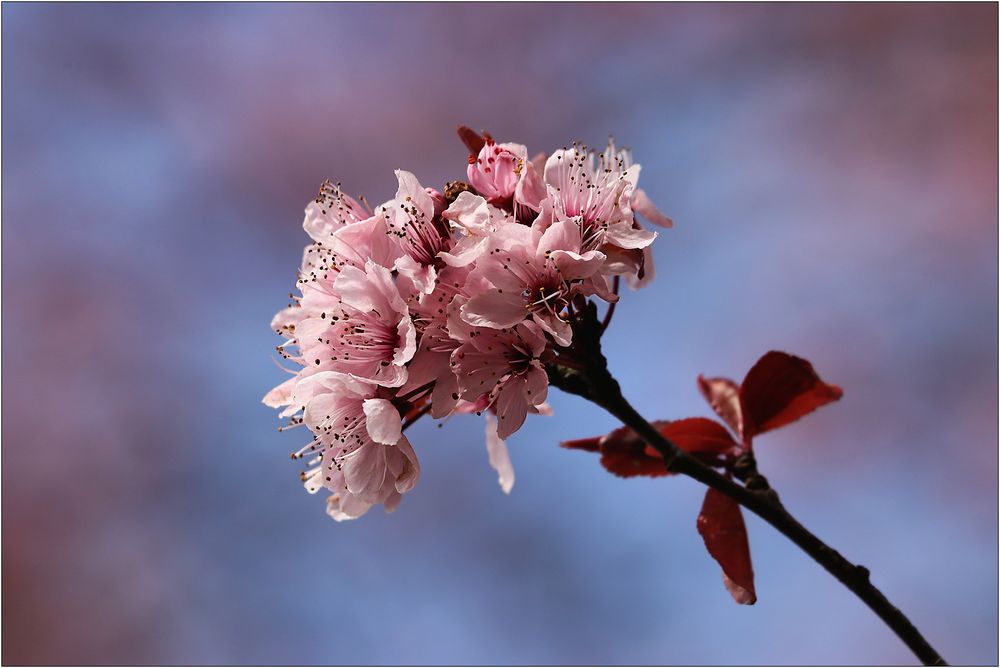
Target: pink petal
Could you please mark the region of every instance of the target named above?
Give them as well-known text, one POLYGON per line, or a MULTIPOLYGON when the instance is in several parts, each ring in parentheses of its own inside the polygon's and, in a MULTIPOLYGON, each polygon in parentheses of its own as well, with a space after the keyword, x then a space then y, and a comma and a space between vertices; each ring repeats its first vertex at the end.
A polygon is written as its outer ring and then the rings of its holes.
POLYGON ((571 251, 553 250, 549 255, 555 263, 563 277, 569 280, 588 278, 598 272, 602 267, 606 259, 605 255, 598 251, 589 251, 581 255, 571 251))
POLYGON ((543 174, 547 160, 547 156, 544 152, 540 152, 531 158, 530 162, 535 171, 540 174, 543 174))
POLYGON ((402 255, 395 261, 395 267, 400 273, 411 281, 418 291, 425 294, 429 294, 433 291, 436 281, 436 269, 431 265, 423 265, 407 255, 402 255))
POLYGON ((416 455, 408 439, 402 437, 389 453, 391 468, 395 480, 394 485, 395 491, 401 494, 409 491, 414 488, 420 476, 420 466, 416 455))
POLYGON ((496 402, 496 410, 499 422, 497 432, 499 439, 506 439, 523 425, 530 405, 526 393, 526 380, 522 377, 515 374, 502 383, 496 402))
POLYGON ((464 344, 451 355, 451 363, 458 380, 462 398, 473 402, 480 397, 493 391, 500 377, 509 370, 500 354, 485 354, 476 350, 473 344, 464 344))
POLYGON ((558 345, 565 347, 570 345, 572 341, 572 329, 569 323, 560 319, 555 315, 550 315, 538 313, 533 313, 533 320, 544 330, 550 334, 558 345))
POLYGON ((270 326, 272 330, 280 334, 290 337, 293 333, 294 328, 302 319, 308 315, 306 311, 300 306, 292 306, 279 311, 272 319, 270 326), (291 330, 286 331, 291 326, 291 330))
POLYGON ((466 230, 480 234, 484 234, 490 230, 491 217, 488 203, 485 198, 463 190, 443 214, 444 218, 455 223, 466 230))
POLYGON ((492 290, 472 297, 461 309, 461 315, 463 320, 471 325, 499 329, 511 327, 524 320, 527 313, 524 305, 524 301, 520 294, 507 290, 492 290))
POLYGON ((377 365, 372 376, 374 377, 369 378, 354 374, 349 374, 354 378, 364 381, 375 383, 380 386, 390 388, 398 387, 406 383, 408 376, 408 371, 407 367, 394 365, 385 366, 377 365))
POLYGON ((490 465, 498 474, 498 481, 503 492, 509 494, 514 484, 515 477, 506 443, 499 436, 497 432, 497 423, 491 414, 486 414, 486 446, 490 465))
MULTIPOLYGON (((517 293, 524 289, 525 277, 540 270, 541 264, 536 257, 534 247, 530 245, 534 242, 534 236, 525 225, 511 224, 489 237, 482 259, 473 275, 479 275, 482 280, 505 292, 517 293), (508 233, 511 228, 519 228, 527 232, 529 237, 526 244, 509 244, 510 238, 508 233)), ((525 232, 519 232, 516 236, 522 236, 525 232)))
POLYGON ((547 396, 548 382, 548 377, 541 364, 534 360, 524 376, 526 381, 525 392, 527 401, 533 406, 543 404, 547 396))
POLYGON ((648 246, 642 249, 641 263, 634 272, 626 275, 626 282, 631 289, 636 290, 643 288, 651 282, 655 276, 655 270, 652 246, 648 246))
MULTIPOLYGON (((617 303, 619 296, 612 291, 611 275, 599 273, 584 280, 578 287, 581 294, 586 295, 595 295, 609 303, 617 303)), ((604 270, 608 269, 605 266, 604 270)))
POLYGON ((400 506, 402 495, 397 491, 392 488, 383 502, 384 511, 388 514, 393 512, 400 506))
POLYGON ((473 326, 466 322, 462 316, 462 310, 469 299, 462 296, 456 296, 449 305, 447 319, 447 331, 451 338, 457 341, 465 342, 469 341, 473 326))
POLYGON ((314 395, 305 405, 303 416, 303 421, 311 430, 316 431, 322 423, 326 420, 327 416, 334 414, 339 408, 339 403, 336 395, 328 393, 314 395))
POLYGON ((525 160, 523 167, 524 173, 517 185, 514 197, 515 201, 535 211, 539 211, 541 207, 541 202, 546 196, 546 188, 541 176, 541 173, 532 162, 525 160))
POLYGON ((326 242, 327 246, 340 257, 350 261, 354 266, 362 267, 370 260, 384 267, 390 267, 401 252, 397 244, 392 243, 386 231, 385 217, 377 215, 337 230, 330 241, 326 242))
MULTIPOLYGON (((450 373, 449 366, 449 354, 430 351, 427 347, 428 332, 433 330, 427 330, 424 334, 420 346, 407 366, 408 372, 407 382, 399 391, 401 395, 408 394, 437 379, 445 373, 450 373)), ((434 326, 433 331, 440 332, 440 328, 434 326)))
POLYGON ((547 345, 547 340, 537 324, 529 320, 517 325, 516 329, 516 333, 528 347, 533 357, 540 357, 547 345))
POLYGON ((549 251, 559 250, 577 252, 581 249, 582 240, 579 226, 576 222, 569 220, 559 220, 549 225, 542 235, 538 243, 538 250, 541 255, 549 251))
POLYGON ((413 173, 403 170, 395 170, 398 182, 398 187, 395 200, 396 198, 397 203, 411 203, 429 218, 434 216, 434 204, 433 200, 416 178, 413 173))
POLYGON ((389 304, 383 295, 372 285, 366 272, 353 266, 344 266, 334 283, 334 289, 344 303, 362 312, 378 311, 381 313, 389 311, 389 304))
MULTIPOLYGON (((458 378, 448 368, 445 373, 438 377, 432 392, 431 405, 431 416, 436 419, 440 419, 450 414, 455 407, 459 398, 459 387, 458 378)), ((442 356, 445 360, 447 367, 447 356, 442 356)))
POLYGON ((375 391, 375 387, 372 383, 362 381, 346 374, 330 371, 322 371, 302 378, 293 391, 293 400, 296 404, 303 405, 319 394, 333 394, 341 401, 349 402, 353 401, 358 402, 360 412, 360 400, 371 397, 375 391))
POLYGON ((373 503, 379 503, 383 501, 382 488, 387 478, 388 469, 386 459, 386 450, 391 447, 372 442, 368 442, 349 454, 343 460, 343 472, 348 490, 362 501, 373 503))
POLYGON ((316 241, 322 243, 328 242, 331 235, 337 230, 365 218, 368 212, 354 199, 344 194, 327 181, 321 188, 320 196, 307 205, 303 225, 304 230, 316 241))
POLYGON ((292 391, 300 377, 296 376, 285 381, 274 388, 263 397, 262 402, 269 407, 274 408, 278 408, 287 405, 291 402, 291 397, 292 391))
POLYGON ((397 327, 397 334, 399 338, 400 344, 394 353, 392 362, 396 365, 402 365, 411 360, 416 351, 416 331, 411 319, 408 315, 401 319, 397 327))
POLYGON ((568 183, 568 175, 573 162, 577 157, 577 151, 574 147, 573 149, 561 149, 554 152, 546 161, 543 170, 543 178, 545 183, 551 186, 557 187, 564 183, 568 183))
POLYGON ((632 193, 631 204, 632 208, 650 222, 661 227, 669 228, 673 226, 673 221, 659 211, 642 189, 637 189, 632 193))
POLYGON ((383 399, 366 399, 363 404, 364 413, 367 419, 366 427, 369 434, 376 443, 392 445, 398 442, 402 435, 400 414, 390 401, 383 399))
MULTIPOLYGON (((390 270, 369 260, 365 266, 365 274, 372 287, 380 294, 382 298, 396 314, 407 312, 407 306, 400 294, 390 270)), ((387 321, 393 317, 390 313, 377 309, 383 318, 387 321)))
POLYGON ((327 513, 330 517, 339 522, 356 519, 366 513, 373 505, 360 500, 356 497, 345 490, 339 492, 328 497, 327 502, 327 513))
POLYGON ((609 226, 605 237, 607 242, 626 249, 635 249, 644 248, 650 245, 657 238, 657 233, 640 228, 634 227, 630 222, 625 221, 609 226))
POLYGON ((467 236, 461 238, 452 248, 450 252, 443 251, 437 255, 448 265, 452 267, 466 267, 480 258, 488 246, 488 237, 484 236, 467 236))

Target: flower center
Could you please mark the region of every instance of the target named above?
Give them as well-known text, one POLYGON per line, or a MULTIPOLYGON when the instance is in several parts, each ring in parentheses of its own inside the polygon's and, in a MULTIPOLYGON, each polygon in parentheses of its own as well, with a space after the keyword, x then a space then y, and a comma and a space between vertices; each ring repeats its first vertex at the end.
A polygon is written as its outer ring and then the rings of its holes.
POLYGON ((331 359, 336 362, 355 363, 383 362, 387 364, 393 357, 400 344, 397 328, 386 323, 369 313, 364 313, 345 308, 339 314, 335 313, 330 318, 333 322, 323 341, 330 347, 331 359))
POLYGON ((390 234, 398 237, 405 253, 422 265, 429 265, 434 264, 437 254, 450 247, 450 237, 447 229, 439 219, 432 219, 427 216, 414 205, 407 203, 400 203, 400 208, 405 215, 405 220, 401 227, 387 216, 387 227, 390 234))
POLYGON ((531 312, 544 312, 558 316, 568 305, 569 301, 567 297, 568 293, 567 285, 558 272, 549 267, 532 277, 523 293, 527 310, 531 312))

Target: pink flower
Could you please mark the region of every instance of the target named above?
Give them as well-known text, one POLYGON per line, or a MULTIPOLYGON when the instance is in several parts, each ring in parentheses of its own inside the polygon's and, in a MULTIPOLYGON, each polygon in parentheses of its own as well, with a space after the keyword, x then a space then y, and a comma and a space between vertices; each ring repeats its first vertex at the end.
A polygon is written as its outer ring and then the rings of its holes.
POLYGON ((553 215, 558 219, 571 219, 580 227, 584 249, 599 248, 610 258, 602 273, 625 275, 632 287, 637 288, 649 282, 653 276, 652 255, 648 249, 657 234, 644 230, 633 214, 638 212, 655 224, 667 227, 672 226, 672 221, 657 210, 643 190, 636 187, 641 166, 632 163, 628 151, 618 151, 611 141, 606 150, 597 156, 583 148, 562 149, 550 156, 545 165, 544 177, 553 206, 553 215))
POLYGON ((400 252, 387 234, 384 217, 373 216, 364 220, 348 224, 334 230, 321 241, 317 241, 305 248, 297 285, 302 292, 305 304, 315 299, 322 300, 333 293, 332 286, 343 266, 351 266, 361 269, 370 261, 385 267, 392 267, 400 252))
POLYGON ((443 217, 462 232, 451 251, 440 253, 441 260, 454 267, 464 267, 474 262, 486 249, 490 236, 501 228, 514 222, 511 214, 489 203, 482 197, 467 191, 459 194, 453 203, 443 212, 443 217))
POLYGON ((522 426, 529 409, 543 405, 547 394, 548 380, 541 358, 547 346, 545 336, 535 324, 529 321, 520 323, 513 328, 503 329, 474 328, 463 334, 466 341, 451 354, 451 364, 457 378, 462 400, 474 402, 484 396, 488 397, 488 406, 495 409, 499 422, 497 434, 500 439, 505 439, 522 426))
POLYGON ((401 419, 398 411, 389 399, 381 398, 377 387, 335 372, 321 372, 299 382, 292 394, 293 404, 304 407, 302 421, 315 436, 311 442, 294 454, 293 458, 308 458, 309 469, 302 475, 305 487, 311 494, 325 488, 334 494, 328 501, 328 513, 337 520, 349 519, 360 516, 373 505, 384 504, 388 513, 398 506, 401 495, 414 487, 419 476, 419 464, 410 444, 401 432, 401 419))
POLYGON ((337 301, 333 291, 333 284, 343 266, 352 266, 363 269, 369 260, 390 267, 395 257, 393 246, 385 233, 384 220, 363 208, 357 201, 342 193, 339 186, 326 181, 321 188, 319 196, 306 207, 306 215, 303 226, 314 242, 305 247, 297 281, 303 297, 294 299, 294 303, 276 315, 272 321, 272 329, 289 338, 293 338, 296 325, 305 318, 316 315, 332 300, 337 301))
POLYGON ((446 266, 441 271, 431 293, 418 295, 410 300, 409 309, 419 335, 428 327, 435 324, 447 329, 449 314, 449 307, 456 296, 467 297, 489 288, 489 284, 479 277, 473 275, 472 266, 446 266))
POLYGON ((557 151, 547 159, 544 176, 553 204, 554 215, 558 219, 572 219, 581 229, 583 247, 597 249, 608 243, 623 248, 641 248, 650 244, 655 238, 655 234, 634 228, 628 201, 633 185, 620 157, 609 165, 602 158, 595 168, 593 153, 575 148, 557 151))
POLYGON ((332 302, 338 300, 332 287, 343 266, 352 266, 363 270, 368 260, 384 266, 391 267, 399 251, 387 236, 383 217, 374 215, 355 200, 341 192, 339 185, 334 186, 328 181, 323 184, 319 196, 307 206, 303 227, 313 240, 304 250, 297 285, 303 294, 291 306, 275 316, 271 326, 279 333, 291 337, 297 323, 308 317, 317 315, 332 302))
POLYGON ((598 272, 605 259, 604 254, 593 249, 583 253, 579 226, 567 221, 555 221, 542 233, 539 226, 507 225, 491 235, 489 248, 476 263, 476 273, 494 287, 473 296, 462 310, 462 318, 471 325, 499 329, 510 328, 527 318, 532 319, 562 347, 570 344, 572 333, 564 312, 574 294, 581 293, 583 281, 598 272))
POLYGON ((444 204, 443 197, 438 201, 423 188, 412 173, 397 169, 398 188, 395 199, 381 206, 378 213, 384 218, 388 234, 397 240, 400 252, 394 267, 413 284, 418 291, 427 293, 432 292, 436 278, 436 265, 439 253, 451 249, 450 229, 436 212, 444 204))
POLYGON ((460 126, 459 135, 471 151, 467 184, 449 183, 443 192, 423 186, 412 173, 398 169, 396 196, 372 212, 366 203, 343 194, 338 186, 325 181, 317 198, 307 206, 303 226, 313 242, 303 252, 297 286, 302 293, 272 319, 272 326, 286 341, 276 349, 299 367, 262 399, 290 421, 286 428, 307 426, 314 438, 293 456, 310 461, 303 478, 308 491, 328 490, 327 512, 336 520, 356 518, 378 503, 391 512, 417 480, 420 468, 402 427, 428 412, 437 419, 460 413, 486 414, 486 450, 503 492, 509 493, 515 478, 505 440, 522 426, 528 413, 548 414, 546 364, 555 361, 573 343, 571 322, 581 301, 594 296, 613 303, 618 300, 616 277, 624 276, 633 284, 652 277, 650 244, 656 235, 641 228, 636 211, 658 225, 671 224, 636 186, 639 167, 612 145, 600 155, 575 148, 528 160, 524 145, 494 141, 460 126))
POLYGON ((310 315, 295 325, 295 342, 299 350, 299 362, 317 371, 334 371, 351 375, 358 379, 389 387, 401 386, 406 380, 406 365, 416 350, 416 333, 405 302, 400 295, 389 270, 369 260, 363 271, 353 266, 342 267, 333 285, 333 292, 325 303, 321 301, 310 308, 310 315))
POLYGON ((459 309, 468 299, 469 294, 490 287, 481 280, 471 275, 469 267, 446 267, 441 273, 433 293, 421 296, 410 308, 420 333, 418 349, 408 366, 408 381, 400 390, 400 395, 407 395, 433 384, 431 408, 431 417, 442 418, 451 413, 460 399, 458 383, 450 363, 451 354, 467 339, 471 327, 460 319, 459 309))
POLYGON ((321 186, 318 196, 306 206, 303 227, 308 234, 316 241, 322 243, 337 230, 345 226, 371 217, 372 211, 341 191, 340 184, 334 184, 327 180, 321 186))
POLYGON ((544 167, 544 180, 558 217, 580 217, 585 227, 584 240, 586 244, 608 241, 625 248, 640 247, 615 242, 615 237, 622 236, 624 241, 633 244, 650 237, 648 233, 630 239, 635 232, 629 232, 633 219, 632 212, 637 211, 655 224, 665 227, 672 227, 672 221, 657 210, 643 191, 636 188, 641 165, 632 163, 628 151, 616 149, 612 141, 599 156, 584 147, 558 150, 549 157, 544 167))
POLYGON ((467 173, 470 183, 477 192, 495 206, 508 209, 515 213, 518 220, 526 219, 528 213, 517 209, 526 208, 536 212, 540 210, 540 203, 546 194, 544 185, 533 165, 527 158, 527 149, 524 145, 508 143, 497 144, 487 134, 484 143, 477 155, 470 155, 467 173))
POLYGON ((399 391, 401 396, 419 396, 430 390, 431 394, 430 412, 433 418, 444 418, 453 411, 459 399, 458 382, 449 364, 451 354, 459 345, 442 326, 435 324, 425 330, 422 334, 418 348, 408 367, 408 381, 399 391))

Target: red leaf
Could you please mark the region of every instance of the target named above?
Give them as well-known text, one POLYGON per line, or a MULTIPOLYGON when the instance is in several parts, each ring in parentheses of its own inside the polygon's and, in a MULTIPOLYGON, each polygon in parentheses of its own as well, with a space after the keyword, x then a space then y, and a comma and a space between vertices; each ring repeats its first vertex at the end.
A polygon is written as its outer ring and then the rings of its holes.
MULTIPOLYGON (((739 447, 725 427, 717 422, 706 418, 695 417, 669 422, 654 423, 660 433, 687 453, 696 454, 722 455, 734 450, 739 447)), ((648 445, 647 451, 657 452, 648 445)))
POLYGON ((478 155, 486 142, 484 138, 467 126, 459 125, 457 128, 457 134, 461 140, 473 155, 478 155))
MULTIPOLYGON (((565 441, 561 443, 562 447, 600 453, 602 465, 611 472, 622 477, 644 476, 657 477, 670 474, 656 448, 648 445, 630 427, 621 427, 604 436, 565 441)), ((651 423, 657 430, 681 449, 696 456, 712 465, 720 465, 720 457, 734 452, 739 446, 722 424, 706 418, 688 418, 676 421, 655 421, 651 423)))
POLYGON ((788 424, 826 404, 840 399, 843 393, 840 387, 823 383, 807 360, 778 351, 772 351, 765 354, 748 372, 740 389, 744 419, 745 439, 788 424))
POLYGON ((743 429, 743 414, 740 399, 740 388, 734 381, 724 378, 706 378, 698 376, 698 385, 700 390, 713 409, 740 438, 744 438, 743 429))
POLYGON ((711 556, 718 562, 722 569, 724 584, 736 602, 740 604, 753 605, 756 601, 753 572, 746 530, 740 507, 737 503, 720 492, 711 488, 707 490, 704 502, 697 520, 697 527, 711 556))
POLYGON ((591 437, 580 439, 562 441, 559 446, 569 449, 579 449, 591 452, 600 452, 599 442, 604 437, 591 437))
MULTIPOLYGON (((561 443, 562 447, 601 453, 600 463, 610 472, 621 477, 647 476, 656 477, 668 475, 668 471, 660 455, 654 450, 647 452, 645 443, 630 427, 621 427, 603 436, 565 441, 561 443)), ((653 425, 658 427, 665 422, 654 422, 653 425)))
MULTIPOLYGON (((664 476, 669 473, 662 458, 655 450, 648 454, 645 442, 630 427, 621 427, 602 437, 600 442, 601 464, 610 472, 621 477, 647 476, 652 477, 664 476)), ((659 426, 654 422, 654 426, 659 426)))

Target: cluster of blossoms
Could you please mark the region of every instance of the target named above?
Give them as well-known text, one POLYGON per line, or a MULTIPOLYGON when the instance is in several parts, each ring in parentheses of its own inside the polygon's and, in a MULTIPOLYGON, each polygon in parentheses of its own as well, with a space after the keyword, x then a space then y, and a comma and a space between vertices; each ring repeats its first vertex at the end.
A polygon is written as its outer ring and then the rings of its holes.
POLYGON ((291 426, 306 425, 313 438, 292 457, 308 461, 302 480, 310 493, 328 489, 328 514, 338 520, 356 518, 378 503, 391 512, 419 478, 419 462, 403 430, 424 413, 439 419, 455 413, 486 414, 487 452, 504 491, 509 492, 514 477, 504 440, 520 428, 529 413, 548 413, 546 365, 572 344, 571 318, 576 304, 592 296, 614 304, 620 277, 636 289, 653 278, 650 246, 657 233, 644 228, 635 214, 660 227, 672 224, 637 186, 639 166, 612 144, 600 153, 579 145, 529 159, 524 145, 500 143, 462 127, 458 134, 470 151, 466 182, 448 182, 443 192, 423 186, 412 173, 398 170, 396 196, 373 210, 328 182, 305 210, 304 228, 313 241, 305 249, 293 303, 274 317, 271 327, 287 340, 277 348, 283 358, 299 365, 293 376, 266 395, 263 403, 281 410, 291 426))

